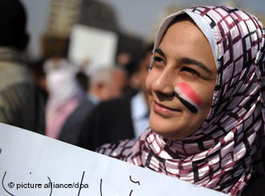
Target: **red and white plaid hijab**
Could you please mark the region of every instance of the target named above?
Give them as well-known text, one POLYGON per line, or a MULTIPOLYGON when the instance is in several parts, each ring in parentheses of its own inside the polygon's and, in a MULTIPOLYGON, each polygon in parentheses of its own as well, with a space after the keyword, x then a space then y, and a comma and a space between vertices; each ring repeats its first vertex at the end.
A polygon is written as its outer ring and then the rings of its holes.
POLYGON ((162 24, 157 35, 154 48, 158 47, 169 24, 172 19, 184 13, 190 16, 205 35, 210 43, 215 59, 218 73, 212 105, 209 115, 199 130, 192 135, 182 140, 174 140, 165 138, 149 129, 137 140, 129 140, 123 141, 113 144, 105 145, 99 149, 99 152, 134 164, 140 166, 199 185, 234 195, 240 194, 249 181, 252 176, 257 170, 261 171, 261 168, 256 169, 262 158, 262 141, 265 134, 264 122, 265 118, 264 107, 265 73, 264 50, 265 34, 262 25, 257 18, 245 12, 232 7, 222 6, 215 7, 209 6, 203 6, 190 9, 183 10, 166 18, 162 24))

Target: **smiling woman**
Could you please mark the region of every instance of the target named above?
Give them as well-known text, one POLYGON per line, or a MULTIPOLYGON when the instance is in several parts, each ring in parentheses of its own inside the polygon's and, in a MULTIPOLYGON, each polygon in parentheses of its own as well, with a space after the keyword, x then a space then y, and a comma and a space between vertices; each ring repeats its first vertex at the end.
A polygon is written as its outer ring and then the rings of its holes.
POLYGON ((160 27, 155 41, 153 57, 146 83, 150 102, 150 127, 137 140, 128 140, 102 146, 98 151, 104 154, 183 180, 232 195, 239 195, 245 190, 258 174, 264 174, 262 153, 264 144, 265 129, 264 124, 265 115, 264 111, 264 92, 265 70, 264 52, 265 48, 265 34, 262 25, 257 18, 245 12, 232 7, 224 6, 213 7, 205 6, 183 10, 167 17, 160 27))
POLYGON ((155 48, 152 65, 146 81, 147 90, 150 92, 151 101, 150 118, 150 126, 152 130, 167 138, 178 139, 186 137, 198 129, 207 116, 211 105, 215 85, 217 69, 210 45, 207 39, 190 18, 185 15, 173 21, 168 28, 160 44, 155 48), (183 97, 184 93, 194 100, 200 100, 198 107, 193 107, 195 105, 183 97), (177 89, 177 95, 175 91, 177 89))

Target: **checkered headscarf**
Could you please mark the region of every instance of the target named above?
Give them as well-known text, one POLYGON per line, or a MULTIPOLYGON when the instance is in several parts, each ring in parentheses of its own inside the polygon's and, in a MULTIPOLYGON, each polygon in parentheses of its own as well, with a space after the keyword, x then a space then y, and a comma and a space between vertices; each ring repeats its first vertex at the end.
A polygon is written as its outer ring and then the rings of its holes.
POLYGON ((215 7, 209 6, 203 6, 190 9, 186 9, 170 16, 163 22, 157 35, 154 48, 158 47, 168 26, 173 19, 182 14, 186 14, 191 17, 207 38, 212 48, 216 63, 218 76, 217 77, 212 106, 209 115, 199 130, 192 135, 182 140, 173 140, 165 138, 149 129, 138 139, 134 141, 127 140, 114 144, 102 146, 99 150, 100 152, 152 170, 206 187, 234 195, 240 194, 255 172, 262 171, 262 168, 258 166, 262 159, 262 152, 263 147, 261 141, 263 140, 265 131, 264 124, 265 116, 264 109, 265 71, 264 52, 265 48, 264 44, 265 34, 262 25, 257 18, 245 12, 232 7, 222 6, 215 7))

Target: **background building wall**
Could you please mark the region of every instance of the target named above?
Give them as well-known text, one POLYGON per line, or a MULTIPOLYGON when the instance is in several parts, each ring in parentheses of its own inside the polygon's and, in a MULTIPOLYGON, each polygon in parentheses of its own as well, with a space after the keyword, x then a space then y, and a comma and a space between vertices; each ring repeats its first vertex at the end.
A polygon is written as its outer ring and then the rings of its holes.
MULTIPOLYGON (((209 4, 213 5, 218 4, 224 4, 228 1, 212 0, 142 0, 93 0, 95 1, 103 3, 110 6, 115 13, 116 21, 114 25, 118 26, 119 30, 124 33, 145 39, 153 33, 156 29, 155 23, 157 24, 161 17, 161 13, 164 8, 169 5, 174 5, 178 2, 177 6, 182 7, 186 7, 198 5, 202 5, 209 4)), ((29 19, 28 24, 28 30, 31 35, 31 40, 29 50, 29 54, 34 58, 41 56, 41 49, 40 45, 41 41, 41 35, 45 32, 47 32, 47 29, 49 20, 51 0, 21 0, 24 4, 27 10, 29 19)), ((234 0, 230 2, 232 2, 237 6, 238 6, 253 13, 258 13, 259 17, 264 17, 265 13, 265 0, 234 0)), ((66 0, 59 0, 64 1, 66 0)), ((78 1, 80 0, 73 0, 78 1)))

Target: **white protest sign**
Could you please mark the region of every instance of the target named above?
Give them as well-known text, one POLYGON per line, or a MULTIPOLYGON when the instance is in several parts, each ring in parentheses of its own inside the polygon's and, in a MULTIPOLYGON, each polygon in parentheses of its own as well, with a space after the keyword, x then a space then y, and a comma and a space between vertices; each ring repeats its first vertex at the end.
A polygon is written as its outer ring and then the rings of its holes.
POLYGON ((99 29, 81 25, 75 25, 72 30, 70 38, 69 55, 69 59, 77 64, 81 64, 87 61, 94 65, 103 66, 111 66, 115 62, 115 58, 116 54, 118 38, 115 32, 108 31, 99 29))
POLYGON ((202 195, 205 196, 219 196, 224 194, 198 186, 142 168, 96 153, 62 142, 25 130, 0 123, 0 180, 1 178, 0 193, 1 196, 77 196, 159 196, 163 195, 170 196, 194 196, 202 195))

